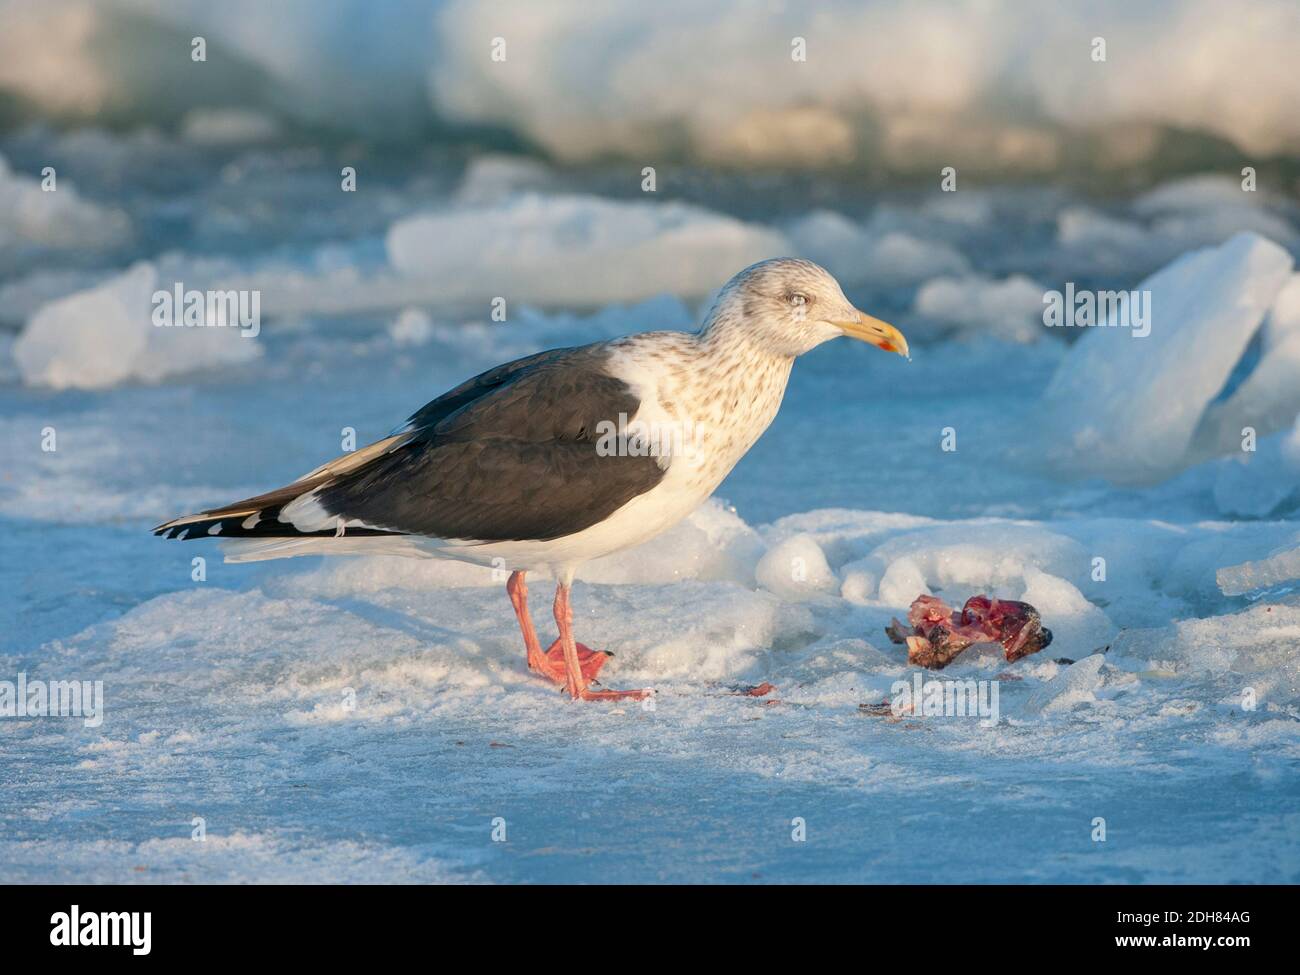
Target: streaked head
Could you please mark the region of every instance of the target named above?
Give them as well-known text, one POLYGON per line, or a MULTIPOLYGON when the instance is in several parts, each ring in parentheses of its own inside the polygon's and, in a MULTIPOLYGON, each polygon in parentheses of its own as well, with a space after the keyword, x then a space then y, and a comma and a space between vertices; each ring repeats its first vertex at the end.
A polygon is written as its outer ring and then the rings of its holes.
POLYGON ((803 259, 779 258, 757 263, 738 273, 724 286, 705 324, 705 330, 739 330, 781 355, 798 356, 828 340, 844 335, 870 343, 886 351, 908 356, 907 341, 896 328, 853 307, 833 276, 819 265, 803 259))

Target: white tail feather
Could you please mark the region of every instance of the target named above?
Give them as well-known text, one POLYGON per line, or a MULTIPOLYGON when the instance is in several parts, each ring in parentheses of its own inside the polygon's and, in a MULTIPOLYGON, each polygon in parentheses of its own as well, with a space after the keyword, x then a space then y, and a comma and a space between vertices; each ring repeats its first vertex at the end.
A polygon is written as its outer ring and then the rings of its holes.
POLYGON ((345 536, 339 537, 330 536, 251 538, 235 538, 224 540, 221 546, 225 563, 241 563, 313 555, 385 555, 420 558, 437 557, 437 553, 421 543, 422 539, 406 536, 345 536))

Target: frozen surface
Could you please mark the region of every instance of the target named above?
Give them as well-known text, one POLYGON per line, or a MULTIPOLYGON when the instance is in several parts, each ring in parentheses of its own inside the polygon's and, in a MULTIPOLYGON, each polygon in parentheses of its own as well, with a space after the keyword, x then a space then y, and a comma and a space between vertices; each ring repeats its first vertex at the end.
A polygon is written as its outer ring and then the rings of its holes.
MULTIPOLYGON (((18 623, 0 636, 0 673, 105 681, 106 717, 98 729, 67 718, 0 722, 0 860, 3 879, 159 881, 936 880, 955 861, 970 881, 1300 880, 1294 767, 1300 751, 1294 608, 1268 600, 1247 610, 1218 590, 1215 569, 1267 557, 1295 523, 1215 521, 1208 482, 1145 514, 1136 496, 1111 489, 1065 497, 1010 469, 985 487, 1015 514, 970 513, 993 505, 951 490, 978 435, 952 456, 924 446, 950 405, 932 393, 891 408, 890 360, 854 356, 846 390, 827 379, 842 351, 801 363, 780 425, 724 486, 740 513, 714 502, 647 548, 593 563, 575 594, 580 637, 617 655, 605 672, 611 686, 656 686, 656 708, 572 705, 528 675, 505 593, 487 570, 451 563, 362 558, 239 566, 221 564, 216 546, 165 544, 146 533, 162 517, 289 479, 336 449, 341 426, 377 435, 429 393, 510 348, 510 329, 489 347, 434 330, 413 344, 409 324, 395 335, 380 321, 369 339, 285 333, 241 375, 59 396, 15 386, 0 392, 5 449, 19 459, 0 492, 5 609, 18 623), (957 600, 980 590, 1033 601, 1057 636, 1051 648, 1014 665, 972 650, 942 676, 999 681, 1001 721, 991 729, 960 717, 892 720, 866 711, 911 672, 882 627, 924 588, 957 600), (818 421, 825 397, 876 419, 854 431, 855 451, 811 452, 804 424, 818 421), (898 443, 916 443, 915 459, 886 478, 856 455, 899 457, 898 443), (818 483, 835 471, 857 506, 828 509, 818 483), (731 693, 766 680, 777 686, 777 705, 731 693), (38 451, 42 424, 61 431, 56 455, 38 451), (1089 839, 1096 816, 1109 824, 1106 844, 1089 839), (790 840, 796 816, 807 823, 808 842, 790 840), (805 470, 782 491, 792 455, 805 470), (206 581, 194 581, 194 556, 206 556, 206 581), (505 819, 506 843, 491 841, 495 818, 505 819), (195 816, 204 819, 207 842, 191 840, 195 816), (1246 687, 1259 695, 1255 711, 1239 706, 1246 687), (1094 579, 1094 557, 1106 558, 1105 580, 1094 579), (926 857, 906 856, 924 836, 926 857)), ((991 417, 1021 408, 1015 392, 982 387, 974 396, 991 417)), ((600 322, 533 318, 551 340, 600 322)), ((545 636, 548 588, 538 577, 532 602, 545 636)), ((969 363, 974 349, 956 345, 931 357, 969 363)))
MULTIPOLYGON (((182 135, 24 132, 2 148, 25 180, 48 158, 89 206, 123 212, 133 233, 102 246, 54 248, 24 235, 0 276, 0 612, 0 680, 104 680, 105 720, 0 718, 0 880, 251 881, 945 880, 982 881, 1300 881, 1300 689, 1294 555, 1300 540, 1294 364, 1293 208, 1282 199, 1239 202, 1220 181, 1173 182, 1133 201, 1009 189, 808 199, 795 184, 661 171, 660 197, 641 193, 626 167, 581 176, 507 154, 362 168, 359 196, 340 193, 332 155, 273 149, 265 119, 217 113, 191 115, 182 135), (656 707, 574 706, 528 675, 501 579, 459 563, 368 558, 226 565, 216 544, 161 542, 147 531, 164 518, 284 483, 339 452, 348 430, 374 440, 437 393, 506 358, 637 330, 692 327, 709 292, 750 257, 788 246, 837 260, 853 301, 915 335, 912 364, 858 344, 832 343, 798 362, 779 417, 710 502, 667 535, 585 567, 574 596, 579 638, 616 654, 604 673, 610 686, 656 686, 656 707), (1193 343, 1141 368, 1119 357, 1107 366, 1187 392, 1176 422, 1134 407, 1108 409, 1101 456, 1063 435, 1051 445, 1072 455, 1063 481, 1024 441, 1054 373, 1097 354, 1034 322, 1044 288, 1069 279, 1125 288, 1190 248, 1221 243, 1240 230, 1264 232, 1279 245, 1234 241, 1167 299, 1193 343), (939 676, 998 684, 1000 720, 882 716, 878 705, 914 673, 883 627, 925 590, 957 602, 979 591, 1035 604, 1055 639, 1045 651, 1008 666, 999 653, 973 648, 939 676), (137 303, 170 283, 263 288, 264 327, 256 340, 202 329, 155 329, 137 303), (1098 475, 1155 458, 1163 472, 1135 485, 1098 475), (1105 234, 1134 248, 1107 265, 1105 234), (508 296, 507 321, 490 321, 489 300, 508 296), (1243 424, 1258 424, 1257 450, 1241 450, 1243 424), (734 693, 766 681, 777 690, 761 700, 734 693), (1107 820, 1106 843, 1090 839, 1097 816, 1107 820)), ((549 640, 549 583, 530 577, 538 629, 549 640)))

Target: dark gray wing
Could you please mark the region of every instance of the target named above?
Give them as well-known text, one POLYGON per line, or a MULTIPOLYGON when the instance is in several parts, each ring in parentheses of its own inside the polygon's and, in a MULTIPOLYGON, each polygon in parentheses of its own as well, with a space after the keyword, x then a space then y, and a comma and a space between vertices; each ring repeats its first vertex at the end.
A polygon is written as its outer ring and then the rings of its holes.
POLYGON ((601 344, 540 353, 490 370, 439 397, 414 414, 408 425, 410 440, 362 467, 318 488, 315 496, 328 514, 384 530, 443 538, 488 541, 553 539, 578 532, 605 519, 628 501, 656 486, 665 474, 654 456, 629 456, 597 450, 602 420, 617 425, 621 414, 629 421, 639 409, 639 399, 628 385, 607 371, 608 353, 601 344))

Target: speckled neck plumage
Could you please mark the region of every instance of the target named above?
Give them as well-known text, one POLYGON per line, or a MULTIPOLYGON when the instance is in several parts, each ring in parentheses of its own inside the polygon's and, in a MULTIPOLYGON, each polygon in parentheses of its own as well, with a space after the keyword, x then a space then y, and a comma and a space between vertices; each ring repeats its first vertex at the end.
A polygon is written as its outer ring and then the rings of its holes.
POLYGON ((654 400, 664 415, 676 423, 689 424, 696 435, 686 483, 694 490, 710 493, 763 433, 779 411, 794 358, 765 347, 740 321, 712 319, 697 333, 656 332, 633 336, 615 342, 617 370, 636 365, 657 376, 654 400))

